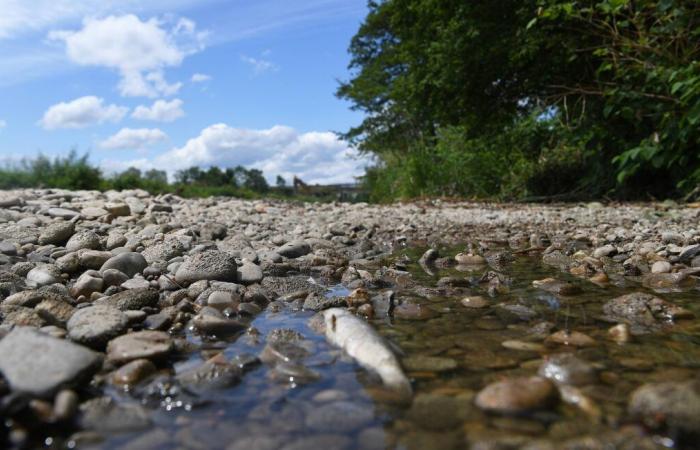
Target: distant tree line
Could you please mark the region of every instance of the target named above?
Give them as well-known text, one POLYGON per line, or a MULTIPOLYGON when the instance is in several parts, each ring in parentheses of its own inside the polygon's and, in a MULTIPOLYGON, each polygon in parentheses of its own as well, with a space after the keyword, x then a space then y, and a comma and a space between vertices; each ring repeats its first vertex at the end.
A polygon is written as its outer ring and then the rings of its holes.
POLYGON ((513 199, 574 199, 592 197, 643 198, 674 196, 689 198, 698 196, 700 180, 700 1, 696 0, 370 0, 368 14, 350 44, 350 78, 339 86, 337 94, 366 115, 362 122, 341 135, 355 147, 376 157, 378 165, 368 171, 365 179, 375 200, 432 195, 513 199))
POLYGON ((204 169, 197 166, 175 172, 173 183, 169 181, 166 171, 153 169, 143 171, 135 167, 110 175, 105 175, 100 169, 89 162, 87 153, 81 156, 73 150, 67 156, 51 158, 43 155, 0 167, 0 189, 32 187, 97 190, 106 190, 143 189, 154 194, 172 192, 185 196, 227 195, 242 197, 253 197, 257 195, 271 193, 289 195, 294 194, 282 176, 278 175, 274 187, 269 186, 262 171, 258 169, 250 169, 240 166, 222 169, 214 166, 204 169))

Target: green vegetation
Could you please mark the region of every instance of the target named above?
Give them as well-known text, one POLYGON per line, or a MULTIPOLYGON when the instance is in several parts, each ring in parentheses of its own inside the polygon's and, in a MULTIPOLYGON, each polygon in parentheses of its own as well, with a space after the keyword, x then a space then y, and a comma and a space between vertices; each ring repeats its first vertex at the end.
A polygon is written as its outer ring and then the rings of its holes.
POLYGON ((133 167, 111 176, 104 176, 100 170, 89 163, 87 154, 80 156, 73 150, 65 157, 57 157, 53 159, 41 155, 34 159, 23 160, 21 163, 0 168, 0 189, 6 189, 22 187, 39 187, 73 189, 104 190, 143 189, 153 194, 175 193, 184 197, 203 197, 215 195, 254 198, 264 194, 274 196, 291 196, 295 193, 290 189, 270 188, 261 171, 257 169, 249 169, 239 166, 235 168, 222 170, 216 166, 205 170, 198 167, 194 167, 175 173, 175 183, 169 183, 166 171, 152 169, 144 172, 133 167))
POLYGON ((697 195, 700 170, 700 3, 695 0, 604 0, 588 1, 532 0, 389 0, 368 2, 370 11, 350 45, 352 78, 340 85, 337 94, 366 115, 363 122, 342 135, 363 152, 374 154, 380 163, 367 172, 366 183, 374 200, 436 195, 507 199, 539 198, 572 199, 596 197, 639 198, 697 195))

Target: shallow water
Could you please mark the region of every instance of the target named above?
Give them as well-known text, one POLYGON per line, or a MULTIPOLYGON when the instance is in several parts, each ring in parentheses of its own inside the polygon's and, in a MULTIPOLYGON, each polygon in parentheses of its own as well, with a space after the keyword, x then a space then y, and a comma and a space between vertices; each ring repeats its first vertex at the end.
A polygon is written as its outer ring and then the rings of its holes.
MULTIPOLYGON (((696 376, 700 362, 700 320, 683 321, 667 331, 637 337, 623 346, 607 339, 607 329, 613 324, 600 320, 602 303, 621 294, 645 289, 632 280, 612 275, 610 286, 602 287, 542 264, 540 255, 519 257, 500 272, 512 279, 508 292, 490 298, 483 285, 456 289, 448 296, 421 296, 395 287, 397 301, 418 302, 436 313, 428 320, 375 319, 370 322, 420 368, 408 372, 415 389, 413 406, 403 405, 382 388, 377 378, 329 345, 306 325, 312 312, 284 310, 262 312, 251 324, 258 332, 227 341, 205 342, 188 330, 188 341, 203 348, 172 364, 177 374, 202 362, 221 350, 228 359, 247 354, 258 356, 265 344, 265 336, 273 329, 286 328, 298 331, 306 337, 309 355, 301 362, 319 375, 319 379, 305 384, 293 379, 270 379, 270 369, 263 364, 248 371, 238 385, 197 395, 164 395, 144 401, 143 391, 124 392, 112 389, 106 393, 127 402, 144 402, 152 413, 153 427, 143 432, 110 435, 95 445, 104 448, 262 449, 271 448, 407 448, 414 449, 463 448, 492 443, 480 448, 520 448, 534 442, 549 441, 556 449, 558 443, 581 435, 601 435, 627 426, 626 407, 630 392, 645 382, 681 380, 696 376), (473 404, 473 395, 490 382, 511 376, 535 375, 544 356, 561 352, 572 352, 597 367, 599 382, 581 388, 596 406, 592 411, 562 402, 553 408, 518 417, 485 414, 473 404), (581 331, 595 340, 595 345, 588 347, 543 343, 543 337, 531 337, 531 327, 547 320, 558 330, 581 331), (532 287, 532 281, 548 277, 570 281, 583 289, 583 293, 570 297, 557 296, 532 287), (469 295, 482 295, 491 305, 482 309, 467 309, 459 301, 469 295), (504 347, 502 342, 514 340, 537 344, 532 350, 518 350, 504 347), (440 358, 421 368, 417 357, 440 358), (502 305, 520 305, 508 312, 502 305), (437 363, 444 363, 447 368, 438 371, 437 363)), ((429 275, 416 262, 424 249, 403 249, 384 262, 411 260, 405 266, 420 285, 433 288, 439 278, 447 276, 479 278, 489 268, 482 266, 466 272, 451 268, 429 275)), ((692 311, 700 318, 699 290, 658 294, 664 298, 692 311)), ((672 433, 652 438, 661 447, 676 446, 672 433)), ((347 295, 347 288, 332 285, 326 295, 347 295)), ((87 447, 87 441, 68 442, 69 446, 87 447)), ((444 249, 442 254, 453 255, 458 249, 444 249)))

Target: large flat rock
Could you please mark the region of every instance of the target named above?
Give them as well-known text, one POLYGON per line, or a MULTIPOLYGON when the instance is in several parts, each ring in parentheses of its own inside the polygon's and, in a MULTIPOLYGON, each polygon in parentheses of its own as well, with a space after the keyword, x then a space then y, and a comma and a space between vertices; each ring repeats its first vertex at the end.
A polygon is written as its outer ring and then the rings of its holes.
POLYGON ((95 372, 101 366, 102 356, 80 345, 44 334, 30 328, 17 328, 0 341, 0 370, 7 380, 12 390, 40 397, 49 397, 62 387, 77 383, 86 376, 95 372))

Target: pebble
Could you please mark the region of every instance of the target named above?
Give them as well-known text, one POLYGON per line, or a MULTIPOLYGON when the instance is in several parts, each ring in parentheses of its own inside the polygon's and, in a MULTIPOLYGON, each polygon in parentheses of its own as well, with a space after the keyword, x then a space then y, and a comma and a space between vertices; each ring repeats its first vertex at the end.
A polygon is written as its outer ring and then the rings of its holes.
POLYGON ((96 305, 77 310, 72 316, 67 324, 68 336, 71 340, 93 348, 104 348, 108 341, 126 332, 129 322, 127 316, 120 310, 110 306, 96 305))
POLYGON ((160 331, 139 331, 120 336, 110 341, 107 346, 107 359, 111 362, 118 364, 122 364, 134 360, 143 358, 148 359, 160 359, 170 354, 175 349, 171 338, 167 333, 160 331))
POLYGON ((572 331, 560 330, 550 335, 545 341, 551 343, 574 346, 577 347, 588 347, 596 345, 596 341, 586 334, 576 331, 572 331))
POLYGON ((112 373, 111 378, 112 384, 129 386, 134 385, 156 372, 156 366, 150 361, 146 359, 137 359, 127 363, 112 373))
POLYGON ((430 319, 439 315, 435 311, 423 305, 412 303, 403 303, 403 304, 396 306, 393 311, 394 317, 398 319, 420 321, 430 319))
POLYGON ((632 334, 642 334, 656 330, 663 326, 671 326, 675 320, 695 317, 691 312, 651 294, 640 292, 635 292, 617 297, 607 302, 602 306, 605 317, 611 321, 628 323, 632 334))
POLYGON ((557 391, 554 384, 549 380, 541 377, 534 376, 528 377, 511 378, 489 384, 476 395, 475 404, 480 408, 487 411, 506 414, 518 414, 533 410, 542 409, 552 406, 556 402, 557 396, 557 391))
POLYGON ((665 426, 672 430, 678 430, 691 434, 700 430, 700 380, 689 380, 681 382, 674 381, 644 384, 638 388, 631 394, 628 406, 628 411, 631 416, 639 418, 646 425, 655 429, 665 426))
POLYGON ((147 411, 142 407, 136 404, 119 404, 109 397, 99 397, 87 401, 80 406, 81 415, 80 424, 83 428, 108 433, 118 433, 131 432, 148 429, 152 424, 147 411))
POLYGON ((247 262, 245 262, 237 269, 238 275, 238 281, 244 285, 248 285, 258 283, 263 279, 263 272, 259 265, 247 262))
POLYGON ((374 418, 373 410, 365 405, 358 404, 348 401, 339 401, 322 405, 314 409, 307 414, 305 421, 306 426, 313 430, 323 432, 338 432, 345 433, 360 429, 374 418))
POLYGON ((95 232, 88 230, 84 230, 78 232, 71 236, 65 246, 67 251, 72 252, 84 249, 91 249, 95 250, 100 249, 101 245, 100 238, 95 232))
POLYGON ((234 257, 226 253, 219 251, 208 251, 199 253, 188 259, 179 267, 175 276, 178 283, 192 283, 200 280, 237 281, 237 266, 234 257))
POLYGON ((280 255, 284 257, 294 259, 305 255, 310 253, 311 249, 310 245, 303 241, 293 241, 284 244, 275 250, 280 255))
POLYGON ((104 263, 100 268, 100 272, 110 269, 115 269, 125 274, 130 278, 137 274, 142 272, 146 268, 148 264, 146 260, 142 254, 135 252, 125 252, 109 258, 104 263))
POLYGON ((670 263, 666 261, 656 261, 651 267, 651 272, 654 273, 667 273, 671 272, 672 267, 670 263))
POLYGON ((30 270, 26 277, 28 281, 32 283, 38 287, 50 285, 59 282, 60 278, 60 272, 55 266, 49 265, 42 266, 36 267, 30 270))
POLYGON ((486 308, 490 306, 490 302, 483 297, 479 296, 473 296, 469 297, 465 297, 460 301, 461 305, 467 308, 476 308, 474 309, 486 308))
POLYGON ((134 289, 128 289, 110 296, 101 298, 93 303, 97 305, 108 305, 123 311, 130 310, 138 310, 147 307, 153 307, 157 305, 159 297, 159 293, 157 290, 148 288, 136 288, 134 289))
POLYGON ((73 235, 75 228, 73 222, 56 222, 44 228, 39 236, 39 244, 44 245, 49 244, 60 245, 68 241, 69 238, 73 235))

